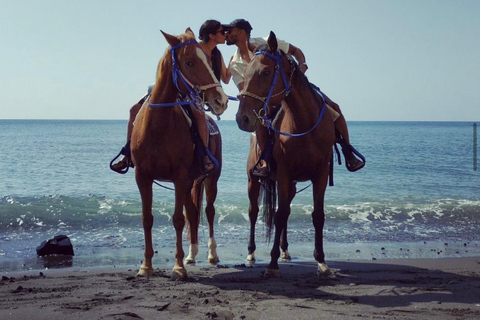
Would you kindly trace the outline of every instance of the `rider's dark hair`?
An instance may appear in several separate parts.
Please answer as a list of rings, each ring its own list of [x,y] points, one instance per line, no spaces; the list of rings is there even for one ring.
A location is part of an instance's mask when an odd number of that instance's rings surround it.
[[[199,32],[199,39],[207,43],[210,40],[209,35],[212,34],[216,34],[217,32],[222,26],[220,22],[216,20],[207,20],[201,25]],[[220,80],[221,74],[221,67],[222,69],[221,60],[221,53],[216,46],[212,51],[211,55],[212,67],[214,73],[218,80]]]

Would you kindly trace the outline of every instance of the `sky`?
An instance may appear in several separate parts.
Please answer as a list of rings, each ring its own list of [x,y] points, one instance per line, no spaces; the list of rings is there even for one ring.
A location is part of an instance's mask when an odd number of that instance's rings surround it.
[[[298,47],[304,52],[309,68],[306,74],[311,82],[319,86],[329,97],[340,105],[347,121],[480,121],[480,0],[332,0],[260,1],[160,0],[154,1],[132,0],[56,0],[50,1],[0,0],[0,119],[128,119],[129,108],[144,95],[149,84],[155,81],[156,65],[168,46],[159,29],[171,34],[182,34],[188,26],[197,34],[200,26],[207,18],[227,23],[237,18],[244,18],[253,25],[252,37],[265,37],[273,30],[277,37]],[[231,102],[222,119],[233,120],[239,103]],[[226,60],[235,52],[235,46],[218,45]],[[233,82],[223,87],[227,95],[235,96],[238,92]]]

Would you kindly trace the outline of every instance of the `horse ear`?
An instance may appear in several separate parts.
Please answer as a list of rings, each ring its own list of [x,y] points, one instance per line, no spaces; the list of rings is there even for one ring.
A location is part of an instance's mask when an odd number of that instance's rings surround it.
[[[189,33],[190,34],[194,37],[195,37],[194,33],[189,26],[185,31],[185,33]]]
[[[269,51],[273,53],[277,51],[278,45],[276,36],[273,31],[271,31],[268,38],[267,42],[269,47]]]
[[[169,44],[169,45],[173,47],[181,43],[181,40],[175,36],[171,35],[166,33],[161,30],[160,30],[164,36],[166,40]]]

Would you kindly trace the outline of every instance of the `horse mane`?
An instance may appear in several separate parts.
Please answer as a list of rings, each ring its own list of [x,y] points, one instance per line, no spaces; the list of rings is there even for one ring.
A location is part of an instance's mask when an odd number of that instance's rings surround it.
[[[267,44],[262,44],[258,46],[254,51],[254,53],[261,51],[268,51],[269,48]]]
[[[296,60],[293,55],[287,53],[280,49],[278,49],[278,50],[283,57],[284,57],[295,67],[294,76],[298,77],[299,81],[303,84],[305,84],[309,87],[311,91],[315,91],[312,87],[310,83],[306,74],[301,72],[299,68],[298,62]],[[268,44],[261,44],[255,49],[254,53],[264,51],[274,54],[269,50],[269,48]]]

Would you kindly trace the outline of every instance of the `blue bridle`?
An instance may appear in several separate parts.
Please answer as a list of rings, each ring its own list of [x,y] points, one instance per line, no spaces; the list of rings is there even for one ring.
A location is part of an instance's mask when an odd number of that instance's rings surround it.
[[[267,117],[268,105],[271,98],[284,93],[286,98],[289,95],[292,88],[292,80],[294,69],[292,69],[292,75],[291,73],[290,83],[288,83],[281,60],[282,55],[278,49],[275,54],[265,51],[257,51],[254,55],[264,55],[274,60],[275,62],[275,72],[271,87],[270,88],[267,97],[261,97],[246,91],[242,91],[239,95],[249,96],[261,101],[264,102],[262,110],[264,115],[257,114],[257,116],[267,128],[278,134],[293,137],[298,137],[303,136],[311,132],[318,126],[322,119],[326,108],[326,103],[322,93],[318,87],[311,85],[314,90],[319,94],[323,102],[323,105],[318,119],[312,128],[305,132],[297,134],[283,132],[276,129],[271,125],[275,117],[271,118]],[[284,90],[274,95],[273,91],[277,83],[279,73],[282,79],[284,87]],[[287,60],[292,64],[291,58]]]
[[[148,101],[147,103],[149,107],[170,107],[180,105],[187,105],[191,104],[198,105],[203,103],[203,99],[200,97],[200,93],[202,90],[206,90],[210,88],[221,86],[220,82],[215,82],[211,84],[200,86],[192,84],[183,74],[180,70],[179,65],[176,58],[175,51],[180,48],[187,45],[192,44],[197,44],[196,40],[192,39],[192,40],[187,41],[171,47],[170,51],[172,58],[172,69],[173,81],[175,85],[180,92],[182,91],[179,85],[179,79],[188,92],[187,94],[190,100],[170,102],[171,103],[163,103],[153,104]]]

